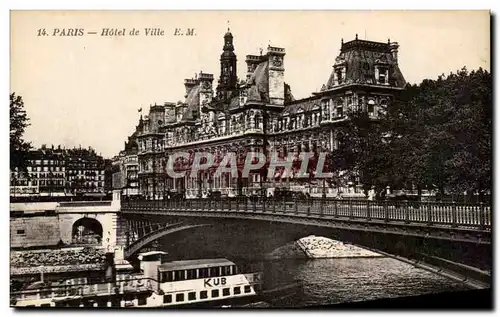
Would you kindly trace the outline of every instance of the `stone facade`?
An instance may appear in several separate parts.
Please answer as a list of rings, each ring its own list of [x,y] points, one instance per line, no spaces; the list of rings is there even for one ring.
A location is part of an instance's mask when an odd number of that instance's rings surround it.
[[[184,81],[186,93],[184,102],[157,104],[151,107],[147,116],[141,118],[139,124],[142,128],[137,137],[139,169],[139,186],[141,195],[149,199],[167,197],[167,193],[176,192],[186,197],[201,197],[215,191],[228,196],[255,193],[261,188],[286,187],[295,190],[309,191],[311,195],[320,194],[322,184],[311,181],[304,183],[294,179],[294,175],[282,175],[270,180],[264,177],[264,171],[255,171],[247,177],[242,177],[240,171],[237,176],[227,173],[214,177],[214,172],[227,152],[236,153],[238,167],[243,167],[247,152],[279,153],[280,157],[291,155],[298,161],[298,152],[329,152],[337,146],[336,129],[346,119],[348,109],[360,108],[370,113],[371,118],[377,119],[378,114],[393,103],[397,94],[405,87],[405,80],[399,68],[397,58],[398,44],[392,42],[382,43],[355,39],[346,43],[342,41],[339,55],[335,59],[331,76],[319,92],[314,92],[311,97],[295,100],[285,79],[285,48],[269,46],[265,55],[246,55],[247,72],[245,80],[238,80],[236,73],[236,59],[232,34],[228,31],[224,37],[224,45],[221,57],[221,74],[214,94],[212,74],[200,72],[196,77]],[[173,169],[189,171],[196,152],[209,152],[215,156],[215,163],[209,170],[198,172],[195,176],[188,173],[182,179],[171,179],[166,172],[168,160],[175,152],[189,152],[190,159],[177,159],[173,165]],[[333,195],[339,191],[346,195],[365,195],[360,192],[361,187],[357,179],[348,179],[345,183],[336,187],[328,182],[323,185],[324,190]]]
[[[38,216],[18,218],[10,218],[10,242],[11,248],[26,248],[48,246],[54,246],[58,244],[60,240],[60,230],[58,216],[54,214],[53,216]]]
[[[105,195],[107,190],[105,170],[107,165],[107,161],[92,149],[84,149],[80,148],[66,149],[59,146],[56,148],[43,146],[39,149],[30,151],[28,155],[28,160],[27,173],[16,171],[11,171],[10,180],[10,196],[15,197],[38,196],[60,196],[83,195],[93,195],[98,196]]]
[[[113,251],[117,244],[120,223],[118,213],[120,209],[120,191],[115,191],[111,202],[37,203],[10,203],[11,214],[10,221],[11,248],[27,248],[55,246],[60,242],[66,245],[90,245],[99,246]],[[79,230],[83,229],[88,237],[100,236],[93,240],[81,238],[82,234]]]

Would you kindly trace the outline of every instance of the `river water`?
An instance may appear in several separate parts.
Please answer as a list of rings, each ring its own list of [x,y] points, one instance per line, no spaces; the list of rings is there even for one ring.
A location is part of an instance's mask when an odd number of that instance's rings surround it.
[[[406,296],[413,296],[443,292],[468,290],[467,286],[397,260],[386,257],[382,258],[317,259],[311,260],[284,260],[261,263],[259,264],[265,267],[264,271],[266,283],[277,285],[295,280],[302,282],[303,286],[302,292],[295,297],[292,303],[285,305],[297,307],[312,305],[316,306],[323,305],[329,305],[347,302],[363,301]]]

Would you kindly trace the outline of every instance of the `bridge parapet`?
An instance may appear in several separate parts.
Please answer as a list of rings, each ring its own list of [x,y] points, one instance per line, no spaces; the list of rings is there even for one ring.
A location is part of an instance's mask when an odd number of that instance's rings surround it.
[[[366,222],[381,221],[388,223],[398,222],[410,226],[441,227],[458,228],[485,231],[491,231],[491,206],[483,204],[468,204],[433,202],[393,201],[344,200],[319,198],[312,198],[301,200],[267,199],[250,199],[246,197],[239,198],[215,199],[164,200],[150,201],[123,201],[121,211],[130,213],[161,212],[167,213],[176,211],[191,212],[248,213],[246,214],[265,213],[280,215],[289,214],[299,217],[312,217],[342,219],[347,219]]]

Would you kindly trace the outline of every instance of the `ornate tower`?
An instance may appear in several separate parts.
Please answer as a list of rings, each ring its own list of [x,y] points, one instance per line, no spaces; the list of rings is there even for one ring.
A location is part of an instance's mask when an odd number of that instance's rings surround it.
[[[236,56],[234,52],[233,40],[233,36],[228,27],[228,32],[224,36],[224,43],[223,52],[220,57],[221,71],[220,78],[218,83],[217,92],[217,97],[222,100],[230,98],[232,91],[236,90],[237,84],[237,60]]]

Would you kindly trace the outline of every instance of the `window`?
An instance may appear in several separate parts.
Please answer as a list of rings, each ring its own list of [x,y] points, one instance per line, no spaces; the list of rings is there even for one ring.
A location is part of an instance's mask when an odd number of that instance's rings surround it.
[[[220,276],[220,274],[219,267],[213,267],[211,268],[210,269],[210,277],[216,277]]]
[[[200,299],[204,299],[208,298],[208,292],[206,291],[201,291],[200,294]]]
[[[187,279],[196,279],[196,269],[189,269],[191,270],[187,270]]]
[[[188,300],[196,300],[196,292],[191,292],[189,293],[188,294]]]
[[[17,230],[17,234],[21,235],[25,234],[25,230]]]
[[[139,297],[138,298],[138,304],[139,306],[146,305],[147,302],[146,297],[141,297],[143,296]]]
[[[176,302],[180,302],[184,301],[184,293],[178,293],[180,294],[176,294]]]
[[[336,110],[337,112],[337,117],[343,117],[343,107],[342,105],[338,105]]]
[[[383,68],[379,68],[379,74],[378,81],[380,84],[384,84],[386,80],[386,72],[387,70]]]
[[[373,100],[369,100],[368,103],[368,111],[369,113],[373,113],[374,111],[374,106],[375,102]]]
[[[183,270],[179,270],[175,271],[175,281],[185,280],[185,276],[184,272],[186,271]]]
[[[208,268],[202,268],[200,269],[199,270],[199,278],[204,278],[209,277],[208,272]]]
[[[219,295],[219,290],[217,289],[213,290],[212,290],[211,294],[212,298],[218,297]]]
[[[41,307],[50,307],[50,303],[45,303],[47,304],[41,304]]]
[[[231,267],[229,266],[226,266],[222,267],[222,275],[231,275]]]
[[[223,296],[229,296],[230,294],[230,288],[224,288],[223,291]]]
[[[241,290],[240,287],[234,287],[233,292],[235,295],[241,294]]]
[[[343,79],[342,76],[342,71],[341,69],[337,69],[336,72],[338,83],[339,84],[341,84]]]
[[[163,299],[163,303],[171,303],[172,301],[172,295],[168,294],[170,295],[164,295]]]
[[[244,292],[246,293],[250,293],[251,291],[251,286],[250,285],[246,285],[245,287],[244,285]]]

